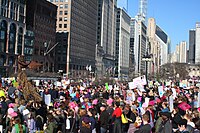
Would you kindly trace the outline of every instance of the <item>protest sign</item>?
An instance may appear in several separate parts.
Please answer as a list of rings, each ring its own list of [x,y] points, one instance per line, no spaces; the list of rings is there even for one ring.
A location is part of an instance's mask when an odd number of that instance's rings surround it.
[[[146,105],[149,105],[150,98],[147,98],[146,96],[145,101]]]
[[[139,85],[137,84],[143,85],[143,86],[147,84],[146,78],[145,75],[139,77],[134,79],[133,80],[134,85]]]
[[[162,97],[164,93],[163,86],[159,86],[158,88],[159,96]]]
[[[134,84],[134,82],[130,82],[128,83],[129,85],[129,89],[133,89],[137,88],[137,85]]]
[[[170,108],[170,112],[172,112],[174,108],[174,107],[173,103],[174,105],[173,101],[173,97],[172,94],[169,98]]]
[[[105,83],[106,90],[110,90],[109,89],[108,83]]]
[[[198,94],[198,98],[197,107],[198,109],[200,106],[200,91]]]
[[[45,95],[45,103],[46,105],[50,106],[51,102],[51,95],[49,94],[47,95]]]

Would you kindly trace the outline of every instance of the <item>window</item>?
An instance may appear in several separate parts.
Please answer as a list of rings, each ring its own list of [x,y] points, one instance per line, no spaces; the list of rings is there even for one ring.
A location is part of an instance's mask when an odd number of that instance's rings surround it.
[[[65,4],[65,9],[69,8],[68,7],[68,4]]]
[[[64,21],[67,21],[67,17],[64,17]]]
[[[59,21],[62,21],[62,17],[59,17]]]
[[[55,2],[58,2],[58,0],[55,0]]]
[[[60,7],[60,9],[63,9],[63,4],[61,4]]]
[[[59,24],[59,28],[62,28],[62,24]]]
[[[64,24],[64,28],[67,28],[67,24]]]
[[[60,10],[59,15],[63,15],[63,11],[61,11]]]
[[[64,12],[64,15],[68,15],[68,11],[66,9]]]
[[[60,2],[64,2],[64,0],[60,0]]]

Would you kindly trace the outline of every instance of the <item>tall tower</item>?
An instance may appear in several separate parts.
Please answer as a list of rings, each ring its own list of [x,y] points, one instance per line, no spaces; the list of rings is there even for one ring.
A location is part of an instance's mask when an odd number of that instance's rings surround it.
[[[147,0],[140,0],[139,3],[139,11],[138,16],[139,18],[137,19],[144,21],[142,22],[146,22],[147,16]]]

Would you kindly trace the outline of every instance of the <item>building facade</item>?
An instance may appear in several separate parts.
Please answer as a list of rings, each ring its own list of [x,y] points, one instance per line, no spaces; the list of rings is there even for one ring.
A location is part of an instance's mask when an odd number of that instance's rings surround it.
[[[104,53],[100,54],[97,54],[96,59],[96,72],[98,76],[103,76],[107,74],[112,75],[114,71],[113,72],[115,65],[115,53],[116,35],[116,25],[117,7],[117,1],[115,0],[98,0],[98,16],[97,35],[97,47],[102,47],[103,51],[102,52]],[[98,56],[98,55],[102,55],[103,56]]]
[[[129,61],[130,43],[130,22],[131,18],[130,17],[122,8],[118,8],[117,13],[117,18],[116,22],[117,25],[116,30],[117,28],[116,35],[116,60],[115,64],[116,68],[115,72],[115,76],[121,79],[128,79],[129,69]]]
[[[196,32],[195,29],[193,29],[189,31],[189,61],[188,59],[189,63],[194,64],[195,62],[195,36]]]
[[[195,41],[195,64],[200,64],[200,22],[197,22],[196,24],[196,28]]]
[[[54,63],[55,51],[53,50],[47,54],[49,50],[56,42],[56,21],[57,7],[51,3],[45,0],[27,0],[27,7],[26,14],[28,14],[28,16],[26,18],[26,22],[27,28],[29,28],[33,30],[35,38],[34,45],[34,49],[33,56],[32,60],[38,63],[40,63],[43,65],[37,70],[40,72],[54,72],[55,68],[54,67],[55,61]]]
[[[26,13],[26,1],[24,0],[17,1],[15,0],[1,0],[0,3],[0,34],[0,75],[3,76],[9,76],[9,75],[17,72],[17,61],[18,55],[24,55],[24,36],[26,27],[25,23]]]
[[[59,62],[59,60],[63,60],[61,62],[56,65],[56,70],[57,72],[58,70],[57,69],[62,69],[68,76],[76,78],[85,75],[85,77],[88,73],[87,69],[86,71],[86,66],[91,66],[92,68],[92,72],[96,71],[95,70],[95,54],[97,38],[96,36],[97,18],[97,13],[98,1],[96,0],[91,1],[69,0],[47,0],[58,6],[57,19],[57,23],[56,27],[57,34],[56,39],[59,43],[56,47],[56,55],[60,55],[56,57],[56,62]],[[65,69],[63,69],[63,68],[65,64]]]
[[[70,26],[70,13],[71,9],[70,11],[71,0],[46,0],[52,3],[57,6],[57,17],[56,28],[56,32],[65,32],[63,33],[69,32]]]
[[[98,0],[88,1],[72,0],[70,8],[71,8],[70,27],[69,37],[67,38],[71,38],[68,41],[68,47],[67,54],[68,52],[67,59],[67,73],[69,69],[74,78],[74,76],[83,75],[87,75],[86,66],[91,66],[92,70],[90,71],[94,72],[95,70],[95,58],[96,42],[96,37],[97,17],[97,8]]]
[[[138,33],[134,31],[137,29],[136,26],[137,24],[135,19],[133,18],[131,18],[130,23],[130,53],[129,68],[129,78],[134,78],[135,76],[135,67],[136,63],[135,60],[135,53],[134,55],[135,51],[134,46],[136,40],[138,40],[138,38],[136,38],[135,34],[136,34]]]

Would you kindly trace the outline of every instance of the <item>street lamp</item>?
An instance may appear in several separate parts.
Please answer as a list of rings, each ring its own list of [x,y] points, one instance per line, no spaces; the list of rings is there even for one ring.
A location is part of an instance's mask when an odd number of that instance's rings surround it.
[[[152,54],[149,54],[147,50],[146,55],[143,56],[142,61],[145,61],[145,67],[146,65],[145,72],[146,80],[148,83],[148,62],[152,62]]]

